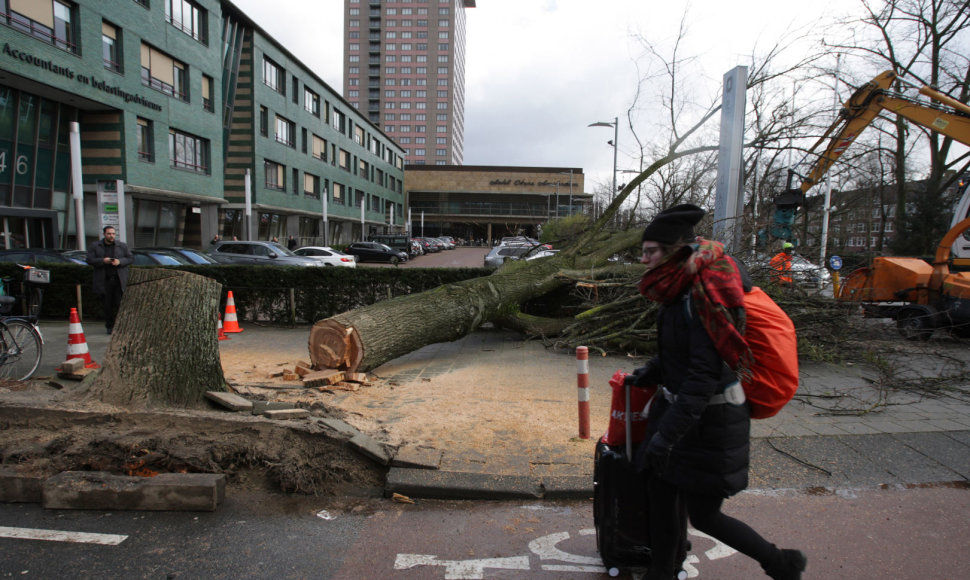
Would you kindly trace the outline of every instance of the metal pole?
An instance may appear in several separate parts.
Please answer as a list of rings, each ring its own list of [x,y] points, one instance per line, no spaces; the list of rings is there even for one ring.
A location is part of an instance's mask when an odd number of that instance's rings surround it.
[[[614,124],[615,134],[613,144],[614,151],[613,168],[613,181],[612,179],[613,187],[612,186],[613,196],[611,200],[611,205],[617,195],[617,181],[616,177],[617,169],[618,136],[618,115],[614,120]]]
[[[365,230],[365,214],[366,194],[361,194],[360,214],[361,230],[361,237],[360,241],[366,241]]]
[[[248,241],[252,240],[252,219],[251,221],[252,210],[251,173],[249,168],[247,168],[244,178],[245,211],[246,240]]]
[[[329,195],[328,188],[324,187],[322,194],[323,227],[323,234],[324,246],[329,246],[329,236],[328,213],[328,201]]]
[[[820,249],[820,265],[825,268],[825,264],[827,249],[827,241],[829,225],[829,215],[831,203],[831,194],[832,190],[830,173],[826,173],[826,186],[824,194],[824,205],[822,215],[822,223]],[[841,55],[837,53],[837,67],[835,77],[835,89],[833,98],[835,110],[839,111],[838,87],[840,67]],[[819,283],[821,286],[821,276]]]
[[[75,205],[75,217],[77,249],[82,250],[86,250],[86,234],[84,226],[83,195],[83,186],[81,160],[81,150],[79,122],[71,122],[69,138],[70,140],[72,175],[72,195]]]

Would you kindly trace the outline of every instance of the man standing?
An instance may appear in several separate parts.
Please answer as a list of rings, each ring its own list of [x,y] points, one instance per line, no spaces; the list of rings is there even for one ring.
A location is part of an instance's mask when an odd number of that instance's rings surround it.
[[[103,238],[91,246],[87,251],[86,262],[94,267],[93,280],[93,293],[103,295],[105,323],[107,334],[111,334],[123,294],[126,288],[128,277],[128,267],[133,261],[132,253],[126,244],[116,240],[116,229],[111,226],[104,226],[103,231]]]
[[[782,247],[782,251],[774,256],[770,261],[771,273],[773,282],[782,286],[791,287],[793,283],[791,272],[792,263],[793,243],[785,242]]]
[[[295,250],[297,248],[298,244],[297,240],[291,235],[288,240],[287,244],[287,248],[291,251]]]

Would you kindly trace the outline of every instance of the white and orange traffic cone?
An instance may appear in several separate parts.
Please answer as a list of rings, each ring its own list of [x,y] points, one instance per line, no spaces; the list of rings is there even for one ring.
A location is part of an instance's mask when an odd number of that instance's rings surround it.
[[[219,315],[218,320],[218,328],[217,333],[218,340],[228,340],[231,338],[226,334],[225,334],[222,322],[222,317],[223,316]]]
[[[225,313],[223,331],[226,333],[237,333],[243,331],[238,322],[232,291],[230,290],[228,294]]]
[[[100,368],[100,365],[93,361],[90,355],[81,323],[76,308],[71,308],[69,320],[69,330],[67,356],[67,360],[78,358],[84,359],[85,364],[85,368],[95,369]]]

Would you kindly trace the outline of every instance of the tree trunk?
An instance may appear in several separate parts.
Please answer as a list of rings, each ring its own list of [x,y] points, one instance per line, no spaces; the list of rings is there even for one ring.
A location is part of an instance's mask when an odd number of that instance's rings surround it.
[[[352,371],[367,371],[429,344],[457,340],[478,328],[482,323],[500,319],[515,312],[522,303],[574,281],[558,275],[563,271],[588,270],[605,263],[607,256],[637,243],[640,231],[615,233],[591,244],[577,244],[555,256],[533,261],[518,261],[506,264],[492,275],[442,286],[422,293],[394,298],[340,314],[318,322],[311,328],[308,347],[312,365],[316,369],[332,368]]]
[[[209,390],[225,390],[225,381],[222,370],[218,344],[217,320],[221,285],[212,279],[176,270],[139,268],[132,271],[100,373],[91,387],[90,395],[105,403],[132,408],[143,408],[159,406],[192,407],[204,403],[204,393]]]

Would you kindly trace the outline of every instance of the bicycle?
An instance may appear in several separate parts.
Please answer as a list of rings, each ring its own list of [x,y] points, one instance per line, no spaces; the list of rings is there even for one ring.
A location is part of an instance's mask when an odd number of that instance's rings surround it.
[[[16,380],[21,381],[30,378],[38,369],[43,353],[43,337],[36,324],[41,308],[43,296],[43,286],[49,283],[49,271],[21,265],[24,270],[24,278],[22,284],[25,316],[5,316],[18,300],[18,296],[7,295],[5,291],[14,280],[13,278],[3,278],[0,282],[0,310],[0,379]]]

